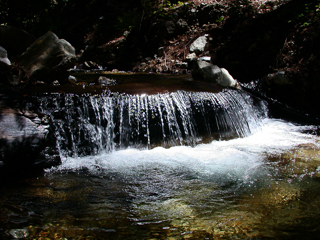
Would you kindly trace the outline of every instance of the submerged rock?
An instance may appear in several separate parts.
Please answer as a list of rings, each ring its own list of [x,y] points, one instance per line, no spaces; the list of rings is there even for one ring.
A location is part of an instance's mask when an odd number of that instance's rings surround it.
[[[18,61],[20,65],[24,68],[32,80],[33,79],[42,80],[49,83],[51,82],[52,78],[54,78],[73,66],[76,59],[76,54],[75,49],[70,43],[63,39],[59,39],[55,34],[51,32],[47,32],[47,33],[34,42],[21,56]]]
[[[27,238],[29,236],[29,232],[28,229],[13,229],[9,231],[10,234],[13,238],[18,239]]]

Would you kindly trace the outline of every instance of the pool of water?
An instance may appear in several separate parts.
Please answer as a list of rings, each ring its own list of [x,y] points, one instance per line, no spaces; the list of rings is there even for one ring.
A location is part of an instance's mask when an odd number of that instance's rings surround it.
[[[179,146],[167,148],[158,147],[151,149],[128,148],[92,156],[78,157],[64,157],[60,166],[48,169],[37,177],[22,179],[1,185],[0,206],[0,235],[2,239],[22,238],[27,239],[320,239],[320,145],[317,126],[302,126],[275,119],[264,119],[260,129],[246,137],[228,140],[222,140],[194,146]]]

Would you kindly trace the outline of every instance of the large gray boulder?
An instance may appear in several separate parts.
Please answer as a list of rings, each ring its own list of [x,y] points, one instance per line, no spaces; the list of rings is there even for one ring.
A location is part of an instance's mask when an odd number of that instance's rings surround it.
[[[231,87],[235,88],[238,87],[238,83],[230,74],[226,69],[218,67],[217,65],[214,65],[203,60],[198,60],[194,65],[193,71],[192,72],[192,76],[194,80],[199,80],[214,83],[219,85],[223,87]]]
[[[24,69],[30,77],[31,79],[35,79],[40,80],[46,82],[50,82],[60,74],[64,72],[73,66],[76,59],[76,54],[75,49],[70,43],[63,39],[59,39],[55,34],[51,32],[47,32],[47,33],[35,41],[21,56],[18,60],[19,63]]]

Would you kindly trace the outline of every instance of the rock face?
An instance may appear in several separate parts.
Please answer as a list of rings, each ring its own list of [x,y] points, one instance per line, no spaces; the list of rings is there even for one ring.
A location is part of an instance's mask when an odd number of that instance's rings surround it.
[[[41,80],[45,82],[51,82],[57,75],[71,67],[72,67],[76,59],[76,53],[74,47],[70,43],[63,39],[59,39],[55,34],[51,32],[47,32],[47,33],[34,42],[21,56],[18,60],[19,64],[23,67],[31,79]]]
[[[203,60],[198,60],[194,65],[194,70],[193,68],[192,76],[194,80],[200,80],[218,84],[219,85],[223,87],[237,87],[238,85],[237,81],[233,78],[227,70],[223,68],[220,68],[216,65],[214,65]]]
[[[49,135],[48,125],[41,124],[41,121],[37,114],[30,112],[22,112],[19,110],[0,106],[0,159],[0,171],[2,175],[6,173],[1,172],[5,169],[7,170],[22,169],[29,167],[35,164],[50,166],[54,165],[60,162],[60,158],[45,159],[44,155],[46,154],[46,148],[48,148],[48,133]]]

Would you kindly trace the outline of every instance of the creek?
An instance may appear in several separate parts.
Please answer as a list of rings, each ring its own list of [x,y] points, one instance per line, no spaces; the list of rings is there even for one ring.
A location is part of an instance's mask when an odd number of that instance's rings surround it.
[[[152,92],[128,93],[107,91],[97,94],[52,93],[30,96],[27,106],[50,116],[62,162],[59,166],[46,169],[44,174],[1,186],[0,207],[0,236],[4,239],[20,238],[25,239],[315,239],[320,238],[320,172],[320,147],[318,126],[277,118],[270,111],[268,103],[242,90],[227,89],[216,91],[167,90],[162,87],[162,92],[152,87]]]

